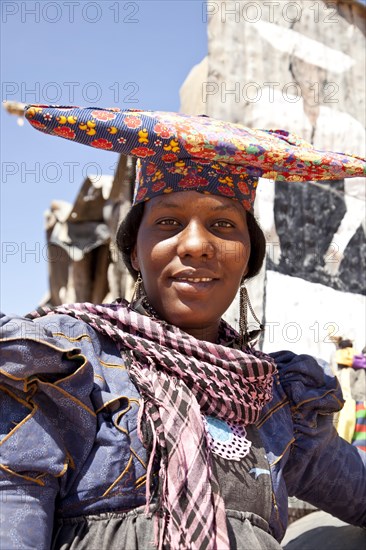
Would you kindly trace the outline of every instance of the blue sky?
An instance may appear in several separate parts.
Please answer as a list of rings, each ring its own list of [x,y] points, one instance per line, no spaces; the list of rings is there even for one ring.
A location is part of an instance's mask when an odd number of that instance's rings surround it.
[[[2,100],[17,100],[28,103],[46,103],[170,110],[179,110],[179,89],[193,65],[199,63],[207,53],[207,32],[204,14],[205,4],[197,0],[171,1],[149,0],[145,1],[59,2],[2,2],[1,35],[1,66]],[[39,133],[26,122],[21,128],[16,118],[1,110],[1,165],[2,171],[1,194],[1,310],[7,313],[25,313],[34,308],[48,289],[46,252],[43,214],[53,199],[73,201],[86,173],[94,173],[99,170],[106,174],[112,174],[118,158],[116,154],[97,150]]]

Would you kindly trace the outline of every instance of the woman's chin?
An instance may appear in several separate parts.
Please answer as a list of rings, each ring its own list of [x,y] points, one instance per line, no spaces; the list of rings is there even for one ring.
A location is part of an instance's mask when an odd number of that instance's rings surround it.
[[[213,295],[217,288],[219,281],[218,279],[213,279],[209,281],[201,281],[197,282],[186,280],[174,280],[172,284],[172,289],[176,292],[178,299],[181,297],[183,301],[191,299],[200,299],[204,298],[209,294]]]
[[[160,316],[169,323],[176,326],[186,332],[202,339],[207,339],[202,337],[202,335],[211,334],[214,329],[217,330],[221,317],[220,313],[214,312],[207,316],[207,307],[201,303],[190,303],[175,302],[174,307],[169,307],[160,309]]]

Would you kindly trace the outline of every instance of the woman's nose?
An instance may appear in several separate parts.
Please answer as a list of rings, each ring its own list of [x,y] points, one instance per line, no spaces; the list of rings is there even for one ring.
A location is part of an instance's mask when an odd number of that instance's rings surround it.
[[[191,220],[189,224],[180,232],[177,250],[178,255],[182,257],[187,256],[197,257],[197,258],[201,257],[207,259],[212,258],[215,253],[215,247],[212,234],[205,228],[203,224],[193,220]]]

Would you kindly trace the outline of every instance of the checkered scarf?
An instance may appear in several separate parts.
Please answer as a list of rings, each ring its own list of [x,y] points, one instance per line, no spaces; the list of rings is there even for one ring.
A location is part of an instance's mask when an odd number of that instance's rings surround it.
[[[272,359],[256,350],[248,349],[249,353],[227,347],[239,335],[222,320],[219,329],[219,344],[198,340],[174,326],[130,310],[126,301],[117,304],[95,305],[87,303],[51,308],[39,308],[27,317],[34,318],[50,314],[67,314],[86,322],[99,332],[109,336],[116,342],[126,361],[126,367],[142,398],[138,422],[139,436],[150,452],[147,474],[147,511],[151,500],[152,471],[156,457],[160,457],[158,510],[156,517],[155,543],[161,548],[177,550],[215,550],[229,548],[225,509],[217,481],[212,472],[210,455],[201,414],[210,415],[244,425],[255,423],[263,406],[271,399],[272,379],[276,369]]]

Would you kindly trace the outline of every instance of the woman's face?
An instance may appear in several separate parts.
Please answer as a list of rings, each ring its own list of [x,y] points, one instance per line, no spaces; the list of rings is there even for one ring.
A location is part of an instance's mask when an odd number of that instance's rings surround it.
[[[247,271],[247,266],[250,253],[250,242],[245,211],[239,203],[228,198],[190,191],[155,197],[146,203],[137,238],[137,242],[131,258],[134,269],[140,271],[149,302],[163,319],[197,338],[216,342],[219,320],[233,300],[241,280]]]

